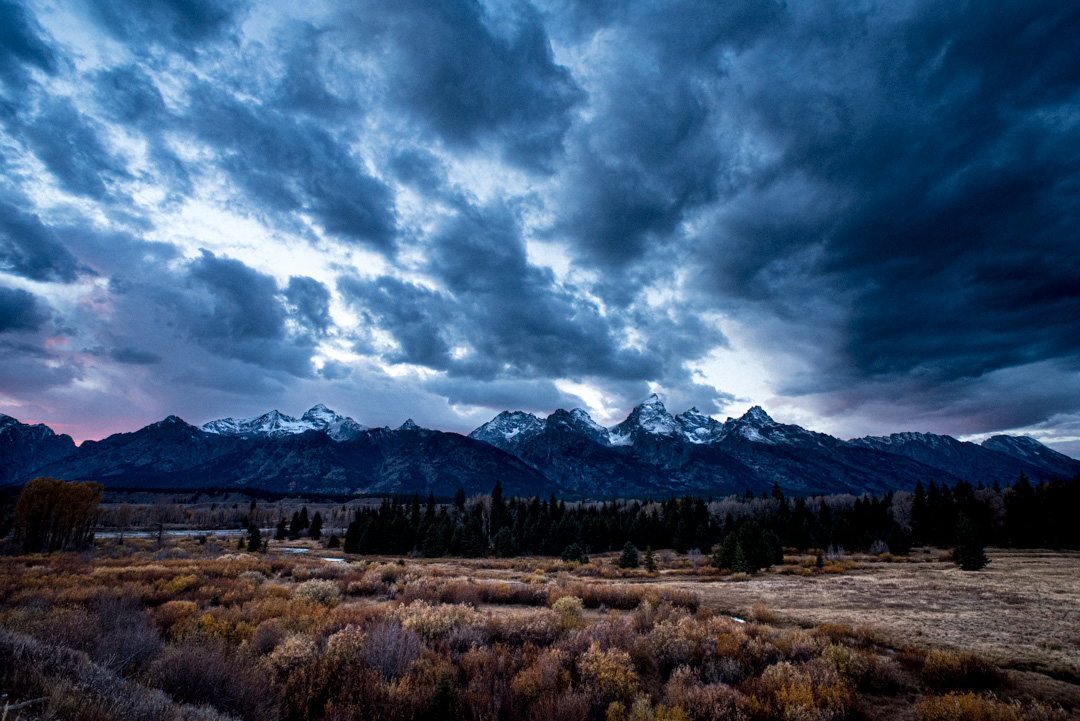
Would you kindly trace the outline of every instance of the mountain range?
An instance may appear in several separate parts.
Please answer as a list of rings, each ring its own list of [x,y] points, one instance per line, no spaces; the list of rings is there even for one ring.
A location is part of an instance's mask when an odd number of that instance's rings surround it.
[[[250,419],[225,418],[194,427],[174,415],[133,432],[81,444],[42,425],[27,425],[0,414],[0,485],[19,484],[38,474],[73,480],[95,480],[116,488],[167,488],[236,487],[295,493],[374,494],[429,492],[446,497],[460,487],[470,494],[488,492],[498,478],[507,493],[593,497],[636,497],[691,493],[725,494],[769,491],[775,482],[787,494],[880,492],[912,488],[918,480],[952,484],[959,481],[1010,484],[1023,472],[1035,480],[1080,474],[1080,462],[1025,436],[993,436],[980,445],[930,433],[906,433],[846,440],[775,421],[758,405],[739,417],[720,422],[694,408],[672,416],[655,394],[633,409],[624,421],[605,429],[582,410],[558,410],[545,418],[521,411],[504,411],[466,436],[418,427],[411,419],[397,429],[367,427],[318,404],[296,419],[275,411]]]

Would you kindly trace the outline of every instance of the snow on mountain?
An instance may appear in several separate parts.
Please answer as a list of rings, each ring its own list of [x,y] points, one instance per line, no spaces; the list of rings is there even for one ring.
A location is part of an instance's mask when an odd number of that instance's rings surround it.
[[[560,409],[547,418],[546,424],[557,423],[566,426],[602,445],[610,445],[609,433],[607,429],[595,422],[585,410],[577,408],[568,412]]]
[[[695,406],[688,410],[675,416],[675,420],[679,425],[683,438],[692,444],[709,444],[722,439],[724,435],[723,424],[700,412]]]
[[[608,429],[610,444],[615,446],[624,445],[631,445],[643,434],[666,436],[678,436],[681,427],[666,409],[659,397],[655,393],[631,411],[626,420]]]
[[[776,443],[779,439],[774,429],[779,425],[759,406],[753,406],[742,416],[738,418],[728,418],[723,425],[723,437],[736,435],[748,440],[766,443]]]
[[[422,430],[422,428],[414,422],[412,418],[408,418],[397,430],[400,431],[415,431]]]
[[[219,435],[249,438],[257,437],[276,438],[312,431],[323,432],[336,441],[347,440],[368,429],[350,418],[338,415],[321,403],[308,410],[300,419],[285,415],[275,410],[254,418],[243,419],[225,418],[206,423],[200,428],[205,432]]]
[[[773,419],[759,406],[753,406],[740,418],[728,418],[723,425],[721,438],[739,437],[755,442],[773,445],[797,446],[809,446],[821,448],[830,448],[845,442],[830,436],[805,429],[800,426],[778,423]]]
[[[1003,453],[1013,458],[1042,466],[1052,473],[1064,479],[1080,472],[1080,461],[1052,449],[1030,436],[995,435],[983,441],[981,447]]]
[[[471,432],[468,437],[485,442],[505,450],[510,447],[540,434],[544,428],[544,422],[536,416],[530,413],[519,411],[503,411],[490,421]]]
[[[311,429],[326,432],[332,439],[340,441],[354,438],[360,433],[369,429],[350,418],[339,415],[320,403],[310,409],[301,417],[300,422],[308,424]]]

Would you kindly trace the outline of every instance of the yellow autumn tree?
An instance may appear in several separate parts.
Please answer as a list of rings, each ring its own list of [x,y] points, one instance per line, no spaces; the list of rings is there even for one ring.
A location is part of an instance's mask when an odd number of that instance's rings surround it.
[[[98,515],[98,508],[103,496],[103,485],[92,482],[67,482],[51,478],[39,477],[32,480],[23,488],[16,506],[15,521],[15,543],[21,543],[25,552],[48,552],[76,548],[86,545],[90,541],[92,525]]]

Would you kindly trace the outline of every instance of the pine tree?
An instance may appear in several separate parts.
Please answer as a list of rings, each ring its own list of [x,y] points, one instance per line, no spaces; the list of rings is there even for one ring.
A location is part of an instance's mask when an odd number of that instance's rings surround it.
[[[358,520],[354,520],[347,527],[343,545],[343,552],[350,554],[360,553],[360,544],[362,531]]]
[[[249,538],[247,546],[247,550],[250,552],[256,552],[262,550],[262,541],[260,529],[257,526],[253,525],[249,528]]]
[[[516,542],[509,527],[503,526],[496,535],[494,541],[496,555],[503,558],[507,558],[516,556],[518,551]]]
[[[323,520],[319,511],[317,511],[312,519],[309,534],[313,540],[320,540],[323,526]]]
[[[431,696],[430,714],[433,719],[447,719],[454,718],[458,703],[458,695],[449,672],[442,672]]]
[[[731,565],[731,570],[735,573],[750,573],[757,570],[752,568],[750,563],[747,559],[741,542],[737,542],[735,546],[733,558]]]
[[[327,547],[329,549],[334,549],[339,548],[341,544],[339,538],[335,535],[331,535],[328,540]]]
[[[573,562],[575,561],[584,563],[587,562],[587,558],[581,548],[577,543],[572,543],[565,548],[561,555],[561,559],[565,562]]]
[[[647,546],[644,555],[644,567],[647,572],[654,573],[657,571],[657,566],[651,546]]]
[[[954,553],[954,560],[964,571],[978,571],[985,567],[989,562],[982,545],[978,540],[974,526],[964,514],[958,518],[956,535],[957,541]]]
[[[442,537],[436,525],[431,525],[425,534],[422,545],[422,551],[425,557],[432,558],[439,557],[444,554],[444,547]]]
[[[637,548],[628,540],[624,546],[620,556],[619,563],[620,568],[635,568],[639,567],[639,553]]]
[[[283,518],[279,520],[279,521],[276,527],[275,536],[275,540],[286,540],[288,532],[286,524],[286,520]]]

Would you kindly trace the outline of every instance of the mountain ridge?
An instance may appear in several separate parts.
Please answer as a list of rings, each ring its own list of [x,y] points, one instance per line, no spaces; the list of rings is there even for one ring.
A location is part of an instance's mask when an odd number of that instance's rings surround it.
[[[8,438],[7,456],[22,458],[0,481],[9,485],[40,474],[131,487],[245,487],[294,492],[373,493],[435,492],[447,496],[460,486],[471,492],[487,492],[497,477],[508,492],[533,495],[553,492],[586,497],[621,497],[697,493],[721,494],[770,491],[774,483],[787,493],[878,493],[912,488],[917,481],[1011,483],[1023,472],[1035,480],[1080,474],[1080,463],[1025,436],[993,436],[980,445],[937,434],[908,432],[846,440],[776,421],[758,405],[722,423],[692,408],[673,416],[655,393],[633,409],[622,422],[604,428],[583,409],[558,409],[545,418],[523,411],[503,411],[465,436],[421,427],[410,419],[397,428],[369,428],[318,403],[297,419],[275,409],[255,418],[225,418],[194,426],[173,415],[135,431],[76,446],[67,436],[57,436],[46,425],[30,426],[0,415],[0,455]]]

